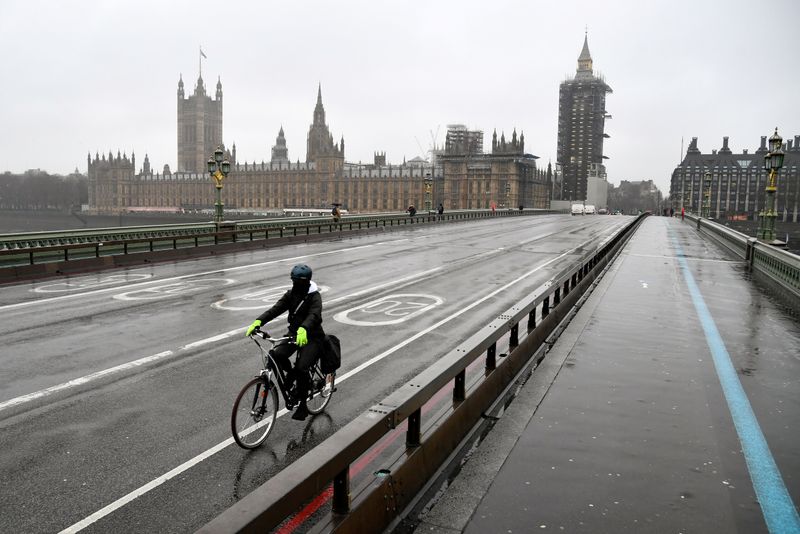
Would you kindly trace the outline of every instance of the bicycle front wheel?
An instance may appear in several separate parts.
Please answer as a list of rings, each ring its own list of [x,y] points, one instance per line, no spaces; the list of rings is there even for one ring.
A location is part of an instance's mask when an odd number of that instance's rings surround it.
[[[260,377],[251,380],[244,386],[238,395],[234,404],[231,417],[231,428],[234,439],[239,446],[246,449],[253,449],[259,446],[265,441],[273,427],[276,418],[278,405],[277,390],[272,382]]]
[[[311,377],[312,385],[307,404],[308,411],[312,414],[316,415],[322,412],[330,402],[332,394],[335,389],[335,374],[322,374],[318,367],[315,367]]]

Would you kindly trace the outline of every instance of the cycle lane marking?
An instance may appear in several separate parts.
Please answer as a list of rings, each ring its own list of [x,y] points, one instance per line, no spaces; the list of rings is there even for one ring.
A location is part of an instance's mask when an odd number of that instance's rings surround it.
[[[180,347],[174,351],[170,350],[165,351],[80,377],[72,380],[4,401],[0,403],[0,411],[45,397],[110,375],[122,372],[172,356],[181,351],[194,349],[207,344],[223,340],[244,331],[244,327],[236,329],[193,342]],[[341,301],[354,298],[389,287],[427,276],[444,269],[443,265],[380,284],[339,297],[327,300],[328,305]],[[501,252],[504,249],[496,249],[477,254],[449,264],[448,267],[467,261],[471,261]]]
[[[63,530],[59,534],[72,534],[81,530],[110,514],[132,501],[219,452],[234,443],[234,438],[230,437],[144,485],[134,490],[80,521]],[[424,335],[461,315],[551,264],[578,250],[580,246],[561,254],[528,271],[510,282],[496,289],[465,307],[425,329],[397,344],[337,378],[335,383],[339,384],[411,343]],[[284,415],[289,412],[284,408],[277,413],[276,418]]]
[[[376,246],[376,244],[369,244],[323,252],[273,260],[240,266],[171,277],[143,282],[94,290],[85,292],[28,301],[12,304],[0,305],[0,311],[15,309],[38,304],[42,304],[81,297],[92,296],[98,294],[143,287],[153,284],[177,281],[184,279],[217,274],[225,274],[231,272],[255,268],[285,262],[297,261],[303,259],[347,252]]]
[[[53,386],[28,394],[16,397],[0,403],[0,413],[5,409],[48,396],[54,393],[85,384],[94,380],[160,360],[176,354],[180,351],[195,349],[205,345],[226,339],[238,333],[243,333],[247,329],[241,327],[183,345],[177,349],[164,351],[110,368],[93,373]],[[328,300],[328,304],[364,295],[368,293],[423,277],[443,269],[443,267],[437,267],[360,290],[343,296]]]

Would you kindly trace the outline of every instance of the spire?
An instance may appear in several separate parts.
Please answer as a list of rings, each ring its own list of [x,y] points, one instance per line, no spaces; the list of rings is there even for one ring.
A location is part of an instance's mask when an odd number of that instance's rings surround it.
[[[314,119],[313,124],[318,125],[325,125],[325,115],[324,108],[322,103],[321,90],[321,82],[318,87],[318,93],[317,100],[314,112]]]
[[[182,99],[184,98],[184,83],[182,79],[182,73],[179,78],[178,89],[178,97]]]
[[[578,68],[577,70],[578,76],[592,75],[592,60],[588,45],[588,30],[587,30],[582,50],[579,56],[578,61]]]
[[[216,86],[216,100],[222,100],[223,93],[222,90],[221,78],[218,75],[218,80]]]

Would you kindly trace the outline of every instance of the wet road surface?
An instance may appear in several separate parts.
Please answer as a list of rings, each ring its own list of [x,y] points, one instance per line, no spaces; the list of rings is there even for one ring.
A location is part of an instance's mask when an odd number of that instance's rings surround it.
[[[412,228],[375,235],[251,252],[7,286],[0,288],[0,337],[0,448],[0,530],[4,532],[77,532],[192,532],[379,400],[545,281],[578,251],[612,233],[630,220],[626,217],[536,216]],[[324,415],[299,423],[280,416],[267,444],[250,453],[231,444],[229,425],[230,408],[240,387],[258,370],[260,362],[255,345],[243,336],[244,328],[288,286],[291,265],[308,262],[323,292],[325,329],[341,338],[344,352],[338,390]],[[281,334],[286,320],[278,319],[267,328]],[[470,304],[491,294],[480,305],[465,311]],[[426,333],[408,345],[405,340],[420,332]],[[523,279],[509,288],[507,282],[524,274]]]
[[[742,262],[734,260],[678,219],[652,217],[645,220],[600,284],[492,431],[472,455],[444,495],[424,517],[416,532],[748,532],[798,532],[796,503],[800,502],[800,329],[797,311],[749,274]],[[732,365],[729,376],[718,369],[725,366],[708,319],[714,324]],[[742,422],[741,400],[750,405],[756,428]],[[752,448],[760,427],[767,451]],[[696,306],[698,297],[704,302],[708,317]],[[770,458],[779,475],[769,477]],[[738,399],[733,382],[741,383]]]

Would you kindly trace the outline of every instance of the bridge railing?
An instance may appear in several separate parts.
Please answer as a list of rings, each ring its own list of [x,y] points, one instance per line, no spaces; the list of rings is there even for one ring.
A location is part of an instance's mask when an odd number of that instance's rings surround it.
[[[418,213],[415,217],[399,214],[386,214],[346,216],[335,224],[331,217],[294,217],[277,219],[230,221],[217,225],[210,223],[72,230],[57,232],[42,232],[0,235],[0,267],[10,267],[55,262],[66,262],[82,259],[192,247],[199,247],[223,243],[247,241],[369,229],[381,226],[388,227],[410,224],[445,222],[481,218],[556,213],[548,210],[502,211],[492,212],[488,210],[464,210],[438,214]]]
[[[712,238],[748,263],[755,270],[764,274],[783,288],[791,292],[795,297],[800,298],[800,256],[760,241],[756,238],[731,229],[713,221],[692,215],[687,215],[688,219],[697,225],[698,230]]]
[[[314,527],[314,531],[358,532],[383,530],[408,506],[481,419],[483,415],[524,372],[544,357],[547,348],[564,327],[563,319],[573,312],[575,305],[632,234],[645,215],[633,220],[617,233],[570,260],[565,260],[566,266],[537,290],[509,309],[386,398],[369,409],[202,528],[201,533],[262,532],[275,528],[303,505],[332,486],[331,512]],[[351,464],[378,444],[382,437],[400,426],[405,425],[405,446],[385,461],[386,467],[351,491],[350,483]],[[438,411],[423,418],[422,408],[442,389],[449,390],[452,400]],[[467,374],[467,367],[482,357],[485,371]],[[508,355],[497,355],[498,343],[507,339]],[[519,335],[523,323],[527,333]]]

